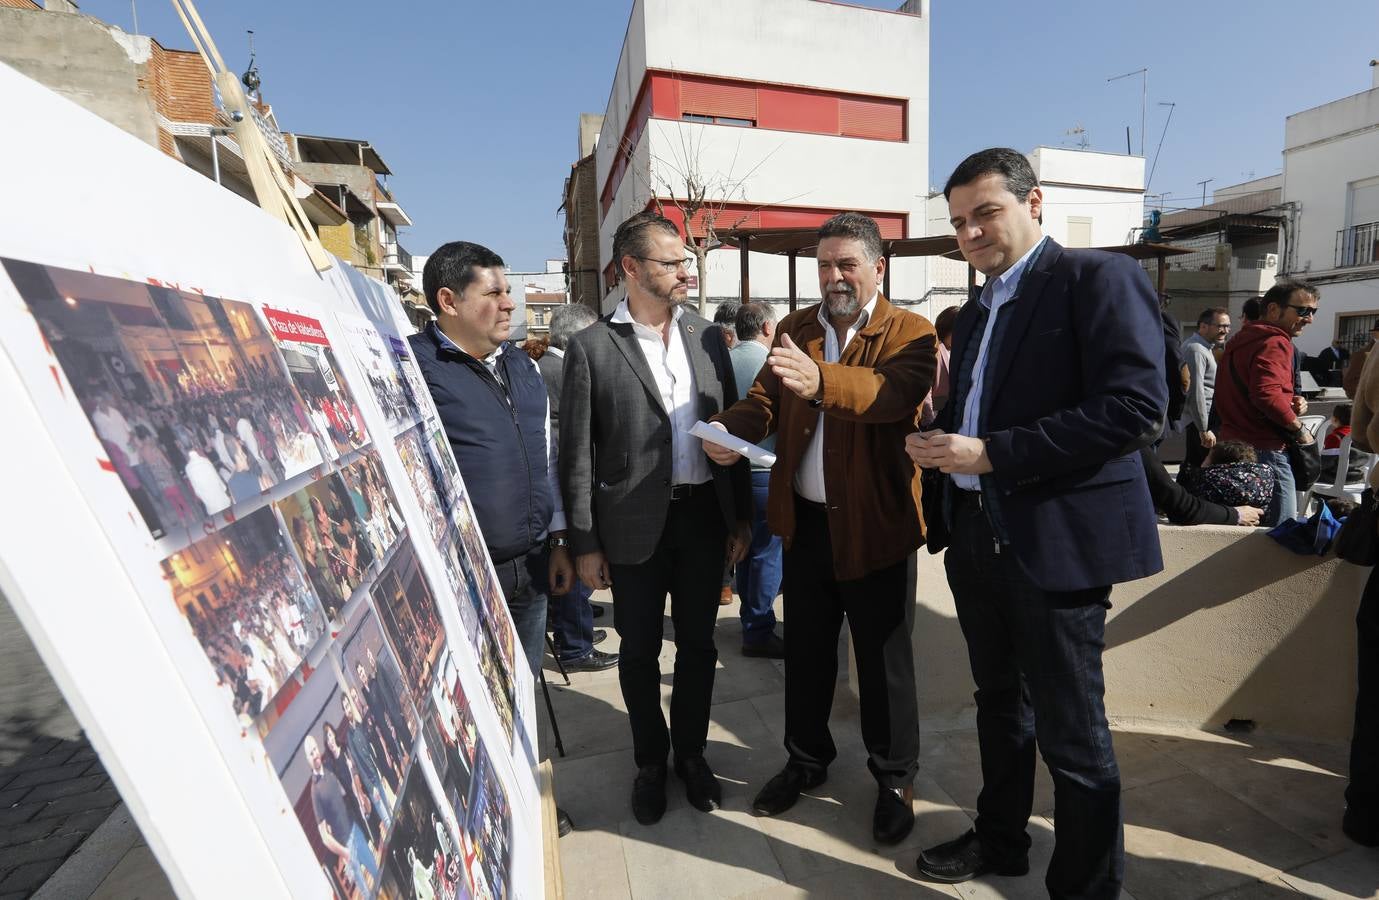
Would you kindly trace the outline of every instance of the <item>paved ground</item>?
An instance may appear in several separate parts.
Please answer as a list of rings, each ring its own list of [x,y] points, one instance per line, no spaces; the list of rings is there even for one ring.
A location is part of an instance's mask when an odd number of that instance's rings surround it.
[[[574,675],[568,688],[548,669],[567,756],[555,762],[556,799],[576,819],[577,832],[560,841],[566,897],[583,898],[866,897],[1030,898],[1045,897],[1041,876],[1052,848],[1052,787],[1041,769],[1036,791],[1031,875],[1021,878],[991,878],[951,888],[915,881],[913,860],[920,848],[955,836],[970,826],[979,778],[974,732],[951,723],[925,723],[914,832],[899,848],[877,848],[869,835],[875,786],[866,772],[855,703],[841,684],[832,720],[840,754],[827,783],[778,819],[756,817],[748,808],[755,791],[783,764],[783,679],[779,662],[741,658],[735,606],[721,611],[718,638],[721,656],[707,756],[724,785],[725,809],[705,816],[687,805],[677,781],[672,780],[667,815],[657,826],[641,827],[631,816],[628,798],[633,771],[630,739],[615,672]],[[1193,898],[1379,897],[1379,850],[1356,847],[1338,829],[1347,762],[1345,746],[1257,736],[1117,728],[1114,738],[1123,773],[1127,858],[1126,895],[1139,900],[1189,900]],[[45,885],[39,899],[160,900],[173,896],[160,869],[121,806]],[[23,823],[42,822],[58,800],[27,808],[42,777],[32,775],[24,796],[0,805],[0,814],[34,810]],[[27,895],[28,888],[0,887],[0,899]],[[662,668],[669,673],[674,650],[667,642]],[[0,833],[8,842],[13,825],[0,818]],[[76,749],[53,766],[75,766]],[[16,769],[0,796],[8,798],[19,773]],[[32,840],[51,847],[56,830]],[[603,647],[616,649],[615,633]]]
[[[1024,878],[991,878],[955,887],[926,884],[912,878],[918,849],[956,836],[969,827],[980,779],[974,731],[924,729],[914,833],[899,847],[875,847],[869,832],[875,786],[865,769],[854,701],[841,684],[833,716],[839,753],[828,782],[778,819],[754,816],[749,804],[757,789],[784,763],[781,664],[740,657],[735,605],[719,617],[720,660],[707,756],[724,786],[725,809],[707,816],[688,806],[678,782],[671,780],[667,815],[657,826],[641,827],[630,814],[633,755],[615,671],[574,675],[568,689],[548,670],[567,756],[555,762],[556,799],[576,820],[577,831],[560,842],[567,898],[759,897],[1045,897],[1041,876],[1052,849],[1052,787],[1041,767],[1031,828],[1033,872]],[[1379,897],[1379,850],[1357,847],[1339,829],[1347,764],[1345,746],[1256,736],[1117,728],[1114,739],[1123,774],[1127,856],[1126,894],[1140,900],[1184,900],[1188,898]],[[671,670],[674,649],[667,642],[662,671]]]

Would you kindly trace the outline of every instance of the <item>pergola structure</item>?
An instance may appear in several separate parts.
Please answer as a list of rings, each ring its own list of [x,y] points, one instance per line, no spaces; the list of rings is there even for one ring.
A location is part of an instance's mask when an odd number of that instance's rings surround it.
[[[750,272],[749,251],[786,256],[788,261],[788,295],[790,311],[796,310],[798,303],[796,261],[799,257],[813,257],[817,251],[818,229],[814,227],[784,229],[760,229],[740,228],[721,231],[717,235],[722,244],[738,248],[740,263],[740,293],[743,303],[750,299]],[[954,259],[961,259],[956,237],[951,234],[930,237],[883,239],[883,255],[886,260],[882,291],[885,295],[890,296],[890,262],[892,258],[942,256]],[[1165,257],[1191,253],[1191,249],[1163,243],[1139,243],[1098,249],[1122,253],[1138,260],[1157,259],[1157,290],[1162,295],[1165,281]],[[977,271],[968,264],[968,289],[975,285]]]

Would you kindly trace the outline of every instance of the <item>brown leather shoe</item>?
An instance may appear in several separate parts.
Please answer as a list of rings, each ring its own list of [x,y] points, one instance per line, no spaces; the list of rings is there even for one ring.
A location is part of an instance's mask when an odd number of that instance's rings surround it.
[[[719,606],[725,606],[730,605],[733,601],[733,592],[731,586],[723,586],[721,590],[719,601]]]

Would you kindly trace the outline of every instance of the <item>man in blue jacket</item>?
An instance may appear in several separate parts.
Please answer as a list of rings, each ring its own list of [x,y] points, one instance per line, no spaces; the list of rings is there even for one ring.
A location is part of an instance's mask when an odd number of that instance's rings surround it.
[[[1044,882],[1052,897],[1116,898],[1124,875],[1120,780],[1104,709],[1101,653],[1111,585],[1153,574],[1163,568],[1154,513],[1138,451],[1159,436],[1167,400],[1163,334],[1156,297],[1146,274],[1127,256],[1098,251],[1066,250],[1041,233],[1042,192],[1027,159],[1015,150],[995,148],[972,155],[959,165],[944,188],[962,255],[987,278],[978,301],[965,304],[954,326],[952,394],[934,429],[907,437],[907,450],[918,465],[947,473],[931,515],[929,547],[936,553],[936,532],[948,531],[946,568],[973,671],[983,780],[974,830],[920,854],[920,876],[952,884],[990,872],[1012,876],[1027,873],[1036,743],[1055,783],[1055,850]]]

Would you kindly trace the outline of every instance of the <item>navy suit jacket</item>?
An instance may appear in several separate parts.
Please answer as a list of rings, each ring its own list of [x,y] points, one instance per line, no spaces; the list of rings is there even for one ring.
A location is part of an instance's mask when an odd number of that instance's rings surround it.
[[[994,471],[982,479],[984,494],[995,492],[987,506],[1030,580],[1047,591],[1067,591],[1101,587],[1150,575],[1163,569],[1156,519],[1138,450],[1158,437],[1167,403],[1163,334],[1157,298],[1146,273],[1128,256],[1103,251],[1065,249],[1050,239],[1026,274],[1018,295],[1000,315],[1007,318],[997,356],[989,361],[983,389],[987,410],[982,430]],[[980,302],[968,302],[955,320],[951,360],[956,368],[970,343],[982,341]],[[937,426],[956,433],[963,415],[958,403],[947,405]],[[945,490],[957,490],[950,479],[944,479]]]

